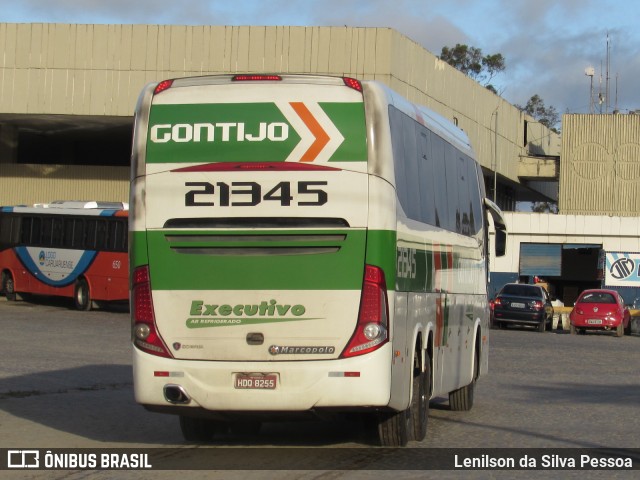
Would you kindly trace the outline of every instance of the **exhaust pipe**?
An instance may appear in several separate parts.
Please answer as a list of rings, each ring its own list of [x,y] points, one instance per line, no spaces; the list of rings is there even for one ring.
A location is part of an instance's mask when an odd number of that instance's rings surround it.
[[[190,403],[191,399],[182,386],[173,384],[169,384],[164,387],[163,391],[165,400],[169,403],[179,405],[185,405]]]

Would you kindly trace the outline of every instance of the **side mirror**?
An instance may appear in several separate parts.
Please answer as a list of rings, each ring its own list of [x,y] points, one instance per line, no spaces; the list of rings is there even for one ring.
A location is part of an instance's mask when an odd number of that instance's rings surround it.
[[[495,255],[498,257],[506,255],[507,239],[507,229],[505,220],[501,210],[496,204],[487,198],[484,198],[484,203],[485,207],[491,215],[493,220],[495,231]]]
[[[496,230],[495,239],[495,255],[499,257],[506,255],[506,250],[507,234],[506,230]]]

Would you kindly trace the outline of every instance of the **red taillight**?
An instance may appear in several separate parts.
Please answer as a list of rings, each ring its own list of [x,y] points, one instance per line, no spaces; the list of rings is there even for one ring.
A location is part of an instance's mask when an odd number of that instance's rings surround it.
[[[236,75],[232,77],[232,81],[281,81],[282,77],[278,75],[270,75],[254,74],[250,75],[245,74],[241,75]]]
[[[534,310],[542,310],[544,307],[544,303],[540,301],[535,301],[531,302],[531,305]]]
[[[362,93],[363,90],[362,85],[360,81],[356,79],[348,77],[344,77],[343,80],[346,86],[347,86]]]
[[[502,305],[502,300],[500,298],[496,298],[493,302],[492,308],[496,306],[497,305]]]
[[[155,322],[149,276],[149,270],[148,266],[135,268],[132,278],[132,319],[133,329],[132,336],[134,345],[149,354],[170,358],[171,356],[164,343],[158,334]]]
[[[155,87],[154,92],[156,95],[168,89],[172,86],[173,82],[173,80],[165,80],[163,81],[162,81]]]
[[[377,349],[388,341],[388,305],[384,272],[378,267],[366,265],[357,324],[354,332],[346,347],[341,354],[341,358],[347,358],[371,352]]]

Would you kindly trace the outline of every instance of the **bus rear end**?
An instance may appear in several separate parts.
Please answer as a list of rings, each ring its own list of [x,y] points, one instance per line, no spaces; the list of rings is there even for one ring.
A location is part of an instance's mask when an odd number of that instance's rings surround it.
[[[367,172],[367,135],[363,94],[359,82],[350,79],[301,76],[218,76],[173,80],[148,87],[141,96],[136,113],[136,129],[132,166],[130,244],[135,395],[138,402],[153,410],[181,414],[181,421],[200,416],[226,419],[242,413],[275,412],[305,412],[323,408],[343,410],[388,406],[390,399],[389,288],[394,288],[395,240],[392,234],[368,230],[370,183],[377,180]],[[386,259],[382,246],[389,246],[390,258]]]

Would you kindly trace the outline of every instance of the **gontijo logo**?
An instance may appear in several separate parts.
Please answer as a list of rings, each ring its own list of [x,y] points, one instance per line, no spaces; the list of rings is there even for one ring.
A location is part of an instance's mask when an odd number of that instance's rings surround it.
[[[333,160],[346,161],[366,161],[366,138],[363,106],[361,102],[328,104],[321,104],[317,102],[269,102],[250,104],[196,104],[182,105],[166,104],[154,105],[151,109],[148,146],[151,162],[205,162],[264,161],[325,162]],[[260,153],[257,157],[255,146],[260,143]]]

